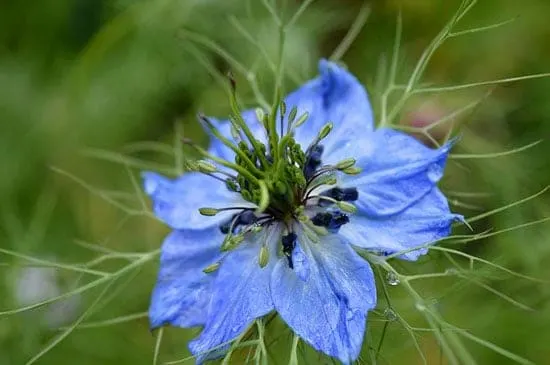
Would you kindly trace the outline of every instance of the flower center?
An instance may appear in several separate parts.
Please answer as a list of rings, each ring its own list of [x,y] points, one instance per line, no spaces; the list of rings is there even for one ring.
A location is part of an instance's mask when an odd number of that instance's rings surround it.
[[[354,213],[356,209],[352,203],[358,199],[358,189],[336,187],[338,173],[354,175],[361,172],[360,168],[355,167],[355,159],[349,158],[334,165],[323,165],[322,160],[324,149],[322,142],[332,131],[332,123],[326,123],[304,151],[294,138],[295,130],[305,123],[308,118],[307,112],[297,118],[297,108],[293,107],[288,114],[284,102],[280,102],[268,113],[262,110],[257,110],[256,115],[258,120],[265,129],[266,143],[259,141],[243,118],[233,93],[231,98],[232,112],[230,119],[232,140],[221,133],[207,117],[199,116],[200,121],[211,134],[235,153],[235,161],[227,161],[211,154],[189,141],[183,141],[196,149],[206,159],[195,162],[189,162],[188,167],[192,170],[201,172],[224,182],[230,191],[240,194],[244,201],[249,202],[252,207],[200,208],[200,213],[206,216],[212,216],[224,211],[236,211],[231,217],[220,225],[219,230],[226,235],[221,248],[225,250],[231,250],[243,242],[247,234],[260,231],[265,227],[277,222],[282,224],[285,228],[281,238],[281,252],[288,257],[289,267],[293,268],[292,255],[297,237],[293,230],[296,221],[315,236],[335,232],[343,225],[349,222],[349,214]]]

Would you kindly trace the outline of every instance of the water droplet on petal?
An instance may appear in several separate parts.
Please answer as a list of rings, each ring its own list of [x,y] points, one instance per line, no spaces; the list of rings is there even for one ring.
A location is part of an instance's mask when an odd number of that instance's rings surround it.
[[[387,320],[390,321],[394,321],[398,319],[397,315],[394,310],[390,308],[386,308],[384,311],[384,315]]]
[[[235,333],[239,333],[241,329],[240,326],[233,326],[232,328],[232,332]]]
[[[443,169],[441,165],[437,163],[434,163],[428,167],[427,175],[429,179],[433,182],[434,182],[438,181],[441,177],[443,173]]]
[[[387,283],[392,286],[397,286],[400,282],[400,280],[394,272],[388,272],[386,276]]]
[[[352,310],[347,310],[346,314],[346,318],[349,322],[350,321],[354,318],[355,314],[356,313]]]

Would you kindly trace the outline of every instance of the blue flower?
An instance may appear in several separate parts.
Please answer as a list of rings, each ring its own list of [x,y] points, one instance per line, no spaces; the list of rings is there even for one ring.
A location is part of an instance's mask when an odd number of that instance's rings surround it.
[[[429,149],[411,137],[391,129],[374,129],[372,112],[366,92],[354,76],[332,62],[320,61],[320,75],[286,97],[285,101],[269,113],[250,111],[240,113],[234,99],[231,123],[202,117],[203,123],[214,138],[208,151],[193,145],[206,159],[189,165],[192,171],[172,180],[151,172],[144,173],[145,192],[152,198],[155,215],[175,230],[164,240],[158,281],[152,296],[150,319],[153,328],[168,324],[181,327],[202,326],[202,333],[188,345],[199,362],[223,355],[232,341],[261,317],[275,311],[295,333],[314,348],[347,363],[357,359],[362,346],[368,312],[376,306],[376,289],[372,269],[356,252],[356,247],[386,254],[399,253],[401,259],[414,260],[428,251],[414,248],[449,235],[452,221],[460,217],[450,212],[446,199],[437,187],[451,146],[447,144],[438,149]]]

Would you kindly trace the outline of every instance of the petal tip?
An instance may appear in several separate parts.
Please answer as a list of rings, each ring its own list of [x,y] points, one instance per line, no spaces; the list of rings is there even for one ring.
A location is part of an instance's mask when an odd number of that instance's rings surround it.
[[[150,196],[154,195],[160,188],[162,181],[166,179],[160,175],[153,172],[144,172],[141,174],[143,181],[143,187],[146,194]]]

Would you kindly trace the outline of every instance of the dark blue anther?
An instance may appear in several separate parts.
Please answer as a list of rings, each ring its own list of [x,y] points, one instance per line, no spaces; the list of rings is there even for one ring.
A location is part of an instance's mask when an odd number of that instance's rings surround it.
[[[307,181],[312,177],[317,169],[321,164],[322,160],[321,159],[324,147],[318,144],[313,146],[308,152],[306,157],[306,161],[304,167],[304,175]]]
[[[219,228],[222,234],[228,234],[232,224],[233,224],[233,229],[232,233],[235,233],[239,227],[239,226],[244,225],[249,225],[255,223],[258,219],[254,212],[250,210],[243,210],[242,212],[234,215],[229,219],[220,225]]]
[[[314,225],[319,226],[328,227],[332,219],[332,214],[330,213],[318,213],[312,218],[312,222]]]
[[[256,222],[258,218],[257,217],[252,210],[246,210],[239,214],[238,222],[237,220],[236,224],[238,225],[240,224],[244,225],[248,225]]]
[[[282,241],[283,251],[288,260],[289,268],[293,269],[292,253],[296,245],[296,241],[297,237],[295,233],[292,232],[282,237]]]
[[[330,230],[337,230],[343,225],[348,223],[349,222],[349,218],[346,214],[339,212],[334,212],[332,216],[332,219],[327,228]]]
[[[359,193],[358,192],[357,188],[354,187],[350,188],[340,188],[336,187],[323,192],[321,195],[325,196],[330,197],[338,201],[356,201],[358,198]]]
[[[349,216],[339,211],[334,212],[330,212],[319,213],[315,215],[312,219],[312,223],[315,225],[325,227],[330,231],[334,233],[343,225],[349,223]]]

